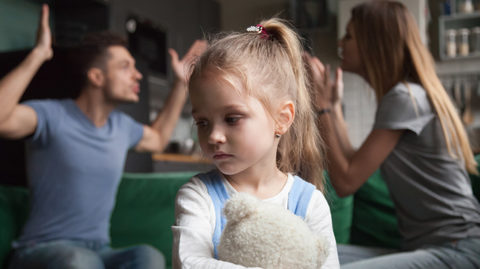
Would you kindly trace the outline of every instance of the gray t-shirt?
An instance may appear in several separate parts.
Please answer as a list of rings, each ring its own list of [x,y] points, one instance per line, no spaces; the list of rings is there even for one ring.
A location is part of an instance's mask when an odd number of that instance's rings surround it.
[[[114,204],[116,192],[122,173],[127,150],[137,144],[143,134],[143,126],[125,114],[114,110],[109,116],[107,123],[101,127],[96,127],[76,105],[74,101],[70,99],[64,100],[45,100],[29,101],[25,103],[36,111],[38,122],[34,135],[27,141],[27,174],[29,182],[31,205],[30,214],[19,240],[13,243],[14,247],[28,246],[36,243],[59,239],[71,239],[92,240],[106,244],[109,240],[109,229],[110,217]]]
[[[403,245],[404,249],[415,249],[426,245],[446,242],[469,237],[480,237],[480,206],[472,192],[470,180],[462,162],[451,157],[447,150],[440,122],[433,110],[425,90],[418,84],[408,83],[409,87],[400,82],[382,98],[377,109],[374,129],[383,129],[405,130],[397,145],[381,166],[382,176],[386,182],[395,205],[400,231],[404,240]]]

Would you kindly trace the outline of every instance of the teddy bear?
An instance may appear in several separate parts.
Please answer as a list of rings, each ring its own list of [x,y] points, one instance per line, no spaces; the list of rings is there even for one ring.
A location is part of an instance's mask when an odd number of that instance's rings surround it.
[[[329,246],[328,241],[324,238],[314,234],[303,220],[288,210],[277,205],[265,202],[245,193],[237,193],[226,202],[223,212],[226,218],[226,225],[222,233],[218,247],[218,256],[219,260],[249,267],[260,267],[265,269],[276,268],[289,268],[304,269],[320,268],[327,258]]]

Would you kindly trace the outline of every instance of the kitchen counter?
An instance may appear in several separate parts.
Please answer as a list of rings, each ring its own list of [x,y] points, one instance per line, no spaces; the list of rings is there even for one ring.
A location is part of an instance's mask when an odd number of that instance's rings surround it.
[[[214,168],[214,166],[209,159],[199,155],[189,155],[170,153],[163,153],[159,154],[152,154],[154,172],[167,172],[190,171],[195,171],[202,172],[210,170]]]

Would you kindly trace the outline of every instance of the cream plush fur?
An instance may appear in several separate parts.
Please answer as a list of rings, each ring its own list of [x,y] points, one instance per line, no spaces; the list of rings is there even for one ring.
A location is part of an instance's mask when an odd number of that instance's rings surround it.
[[[303,220],[286,209],[274,204],[263,202],[252,196],[244,193],[238,193],[226,202],[224,211],[227,221],[218,248],[219,259],[240,265],[251,267],[274,268],[287,268],[304,269],[320,268],[328,255],[328,241],[314,234]]]

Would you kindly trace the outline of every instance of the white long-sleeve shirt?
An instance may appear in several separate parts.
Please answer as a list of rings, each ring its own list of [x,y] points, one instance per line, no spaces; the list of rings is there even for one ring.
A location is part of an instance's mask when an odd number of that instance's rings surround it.
[[[216,219],[214,205],[203,182],[198,177],[193,177],[189,182],[182,186],[177,194],[175,210],[175,224],[172,228],[173,234],[173,268],[246,268],[242,266],[218,260],[213,257],[213,247],[212,238],[216,224],[215,217]],[[327,202],[323,194],[319,191],[315,189],[308,206],[305,221],[311,230],[327,239],[330,245],[329,254],[322,268],[339,268],[339,264],[335,239],[333,232],[330,210]],[[289,192],[292,187],[294,180],[293,176],[289,174],[287,182],[282,190],[276,195],[262,201],[280,205],[287,209],[288,196]],[[237,191],[232,187],[228,181],[222,178],[223,183],[229,196],[234,195]]]

